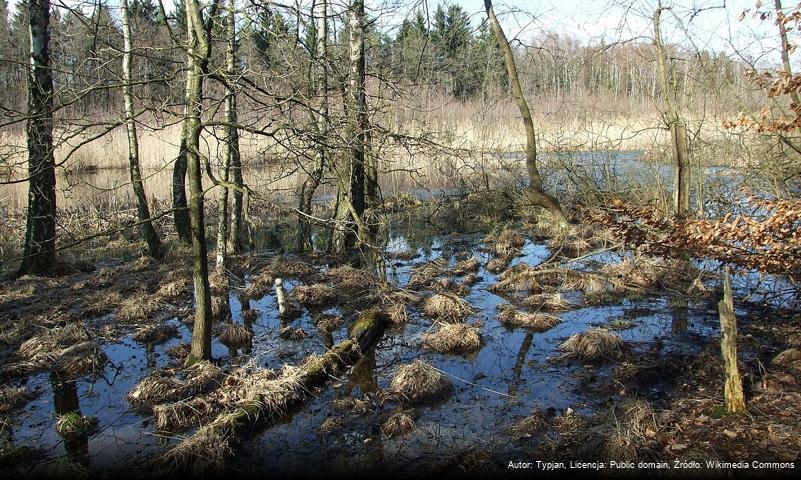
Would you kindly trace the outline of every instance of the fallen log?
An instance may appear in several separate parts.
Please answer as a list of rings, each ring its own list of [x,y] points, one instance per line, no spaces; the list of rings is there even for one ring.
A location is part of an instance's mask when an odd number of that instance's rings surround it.
[[[274,379],[254,384],[251,392],[232,410],[221,414],[156,460],[155,469],[161,471],[200,474],[218,472],[224,468],[226,459],[233,455],[235,447],[241,438],[280,419],[292,408],[302,403],[315,389],[324,385],[328,380],[356,362],[377,345],[387,324],[386,314],[377,310],[370,310],[361,313],[350,329],[349,338],[338,344],[319,357],[313,357],[299,367],[287,367],[282,375]]]

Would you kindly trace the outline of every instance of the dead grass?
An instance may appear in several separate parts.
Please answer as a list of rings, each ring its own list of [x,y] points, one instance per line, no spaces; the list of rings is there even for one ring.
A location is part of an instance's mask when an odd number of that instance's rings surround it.
[[[493,243],[493,249],[497,258],[511,259],[516,257],[521,253],[520,249],[525,245],[525,237],[519,232],[510,228],[506,228],[496,235],[485,238],[485,243]]]
[[[344,325],[344,320],[342,316],[337,315],[325,314],[320,314],[315,319],[315,323],[319,332],[324,333],[330,333]]]
[[[464,300],[452,294],[444,294],[440,293],[432,296],[427,299],[423,306],[423,310],[426,315],[430,317],[443,322],[452,323],[463,322],[467,317],[476,313],[473,307]]]
[[[559,349],[565,353],[563,357],[575,360],[589,363],[600,362],[608,360],[619,360],[624,358],[628,352],[628,348],[624,341],[616,334],[604,328],[594,328],[587,331],[573,335],[560,345]]]
[[[657,442],[655,440],[659,427],[656,420],[656,415],[648,402],[640,399],[628,401],[621,405],[610,410],[607,427],[611,431],[603,443],[602,449],[604,458],[626,460],[630,461],[652,456]]]
[[[434,281],[431,288],[436,292],[441,293],[452,293],[458,296],[463,297],[469,295],[470,291],[469,287],[461,283],[455,281],[449,278],[441,278]]]
[[[574,234],[568,234],[566,235],[559,235],[552,238],[548,243],[548,245],[552,252],[556,253],[557,252],[563,256],[570,258],[576,258],[585,254],[591,251],[593,246],[589,241],[582,237]]]
[[[480,264],[479,260],[473,256],[472,258],[460,262],[455,265],[452,271],[453,274],[457,276],[463,276],[470,273],[474,273],[478,271]]]
[[[472,273],[466,275],[463,279],[463,283],[468,286],[471,286],[477,283],[480,279],[476,274]]]
[[[481,348],[480,328],[474,326],[462,323],[457,324],[442,324],[435,332],[424,335],[422,344],[424,348],[441,353],[448,353],[467,354],[472,353]]]
[[[341,295],[352,296],[369,291],[375,288],[379,282],[375,276],[370,270],[356,268],[346,265],[330,269],[323,273],[322,277],[333,284],[336,292]]]
[[[148,293],[140,292],[122,300],[121,305],[117,310],[116,314],[119,319],[126,322],[138,322],[145,321],[154,317],[163,307],[161,301]]]
[[[211,299],[211,315],[214,320],[219,321],[224,321],[230,317],[230,308],[229,299],[227,293],[224,295],[213,295]]]
[[[280,329],[279,332],[280,337],[287,340],[298,341],[305,339],[306,333],[302,328],[298,327],[287,326]]]
[[[94,341],[88,341],[62,350],[57,357],[53,365],[53,369],[66,379],[74,379],[86,374],[98,375],[102,372],[108,359],[98,342]]]
[[[389,438],[393,438],[406,435],[415,430],[416,426],[414,419],[414,410],[402,410],[393,413],[381,426],[381,430],[384,436]]]
[[[544,332],[549,330],[556,326],[560,321],[558,317],[541,313],[528,313],[515,310],[513,306],[509,304],[505,304],[498,307],[501,311],[498,316],[498,319],[501,324],[510,328],[517,328],[521,327],[530,329],[536,332]]]
[[[158,371],[140,381],[127,395],[128,401],[135,405],[147,405],[151,406],[163,403],[185,399],[219,386],[223,377],[222,371],[216,366],[208,362],[200,362],[180,372],[183,378],[179,378],[178,372],[171,370],[164,370]]]
[[[263,298],[272,290],[274,284],[275,278],[271,271],[266,269],[251,277],[249,286],[245,290],[245,295],[250,298],[256,300]]]
[[[301,285],[294,288],[290,295],[293,300],[306,307],[321,307],[330,304],[337,298],[337,294],[335,290],[327,285],[317,284],[313,285]]]
[[[548,312],[568,311],[572,306],[569,302],[564,299],[560,293],[541,293],[539,294],[534,294],[527,297],[522,301],[524,305],[530,308]]]
[[[497,274],[504,271],[508,268],[510,263],[510,259],[502,258],[493,258],[488,262],[486,266],[486,270],[492,273]]]
[[[489,287],[489,290],[495,292],[519,292],[538,293],[543,290],[538,281],[538,271],[525,264],[520,264],[502,273],[499,277],[499,281]]]
[[[548,427],[548,423],[541,410],[536,410],[533,414],[518,421],[507,430],[514,440],[520,440],[525,438],[529,438],[537,434],[544,432]]]
[[[429,288],[437,277],[444,274],[447,263],[445,260],[440,258],[415,267],[412,270],[412,274],[407,286],[410,290],[419,290]]]
[[[229,347],[234,348],[239,348],[248,346],[252,343],[253,337],[253,332],[243,325],[235,323],[226,323],[218,338],[219,338],[220,342]]]
[[[133,339],[141,343],[150,343],[155,344],[162,343],[178,335],[178,329],[173,325],[162,323],[159,324],[143,326],[136,331],[133,336]]]
[[[168,349],[166,352],[170,357],[177,359],[182,359],[186,358],[189,354],[191,350],[191,344],[187,343],[182,343]]]
[[[31,397],[28,393],[25,387],[17,387],[5,386],[0,389],[0,413],[4,413],[14,409],[26,403]]]
[[[71,412],[59,416],[56,425],[56,430],[62,437],[71,437],[86,436],[97,428],[98,422],[97,418],[93,416],[83,416],[76,412]]]
[[[431,366],[419,360],[410,364],[404,365],[398,368],[389,388],[390,393],[398,396],[405,401],[412,403],[421,403],[438,401],[450,395],[453,389],[451,382]]]
[[[80,323],[73,323],[64,327],[49,329],[23,342],[17,350],[15,355],[22,360],[15,362],[7,362],[0,370],[0,376],[11,377],[22,375],[39,370],[53,370],[66,378],[73,379],[85,374],[96,374],[102,371],[108,359],[99,344],[91,333]]]

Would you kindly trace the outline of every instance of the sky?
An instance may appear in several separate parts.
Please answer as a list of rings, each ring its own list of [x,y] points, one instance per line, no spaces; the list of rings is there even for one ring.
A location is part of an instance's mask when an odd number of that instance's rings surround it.
[[[651,42],[652,34],[651,17],[658,0],[494,0],[495,9],[509,38],[526,45],[536,44],[535,39],[546,33],[557,33],[571,36],[586,44],[593,44],[632,41]],[[667,42],[680,44],[691,50],[705,50],[753,60],[758,66],[765,68],[779,63],[777,29],[772,20],[760,21],[752,17],[756,0],[662,0],[663,5],[671,7],[663,16],[663,36]],[[485,17],[483,0],[366,0],[368,10],[377,17],[379,27],[390,33],[398,27],[404,18],[412,18],[416,10],[428,11],[430,20],[438,4],[459,4],[469,14],[475,28]],[[274,0],[277,4],[292,5],[309,5],[312,0]],[[95,0],[53,0],[54,5],[59,3],[93,5]],[[328,0],[337,9],[342,9],[348,0]],[[793,64],[801,64],[801,48],[793,60]],[[112,8],[116,8],[119,0],[105,0]],[[173,0],[164,0],[167,9],[172,10]],[[748,13],[742,21],[737,20],[744,10]],[[242,3],[268,0],[236,0]],[[793,5],[795,0],[785,0],[786,5]],[[763,2],[772,7],[773,2]]]

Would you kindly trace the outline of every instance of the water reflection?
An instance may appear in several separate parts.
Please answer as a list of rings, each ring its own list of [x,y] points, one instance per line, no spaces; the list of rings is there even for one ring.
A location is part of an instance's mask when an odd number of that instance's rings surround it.
[[[51,381],[53,396],[54,412],[57,419],[66,414],[73,414],[81,415],[77,385],[75,381],[65,381],[59,378],[57,374],[51,374]],[[88,440],[88,435],[84,434],[71,434],[62,436],[69,461],[73,463],[87,468],[90,464]]]

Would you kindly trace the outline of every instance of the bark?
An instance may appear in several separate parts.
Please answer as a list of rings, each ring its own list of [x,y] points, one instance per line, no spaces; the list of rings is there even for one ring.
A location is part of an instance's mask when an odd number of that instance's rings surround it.
[[[316,65],[314,76],[314,84],[321,103],[316,118],[316,132],[320,140],[317,146],[315,162],[315,167],[301,187],[298,221],[298,241],[297,248],[300,252],[313,248],[311,241],[311,224],[307,216],[312,213],[312,201],[316,190],[320,185],[327,159],[327,149],[325,144],[328,132],[328,21],[327,0],[317,0],[316,9],[317,22],[315,43]]]
[[[235,6],[234,0],[228,0],[228,16],[227,31],[228,49],[226,59],[226,67],[229,84],[226,93],[226,111],[226,152],[228,156],[228,166],[234,185],[240,188],[234,190],[232,194],[233,200],[230,215],[230,226],[226,229],[228,238],[226,248],[229,253],[239,253],[242,249],[240,238],[243,219],[243,194],[241,190],[244,186],[238,130],[235,126],[238,122],[238,111],[236,93],[231,85],[233,78],[239,73],[236,61],[237,53]]]
[[[544,192],[542,186],[542,179],[537,166],[537,156],[536,135],[532,116],[521,86],[513,54],[505,34],[495,14],[491,0],[484,0],[485,10],[492,30],[501,49],[514,96],[523,120],[527,138],[526,155],[526,166],[529,179],[529,184],[524,193],[525,197],[533,204],[544,208],[550,212],[555,221],[562,223],[567,223],[567,219],[558,201],[552,196]]]
[[[211,333],[212,323],[211,296],[208,275],[207,252],[204,218],[204,213],[201,160],[199,147],[202,128],[201,118],[203,111],[203,80],[207,72],[211,49],[210,32],[203,21],[199,0],[186,0],[188,30],[192,32],[187,51],[188,57],[195,57],[187,86],[187,107],[186,152],[189,193],[189,208],[191,224],[193,267],[193,279],[195,295],[195,315],[191,349],[186,361],[187,366],[199,361],[211,359]],[[216,13],[218,0],[215,1],[209,14],[212,18]]]
[[[49,38],[50,0],[30,0],[29,5],[30,61],[28,73],[28,104],[27,137],[29,186],[26,233],[23,258],[19,270],[19,274],[43,274],[50,270],[53,265],[55,257],[56,215],[56,190],[55,165],[53,153],[53,83],[50,66]]]
[[[129,152],[129,170],[132,186],[137,202],[137,212],[143,237],[148,247],[148,254],[155,259],[161,256],[161,241],[150,218],[150,213],[142,179],[139,158],[139,151],[137,130],[133,103],[132,80],[132,42],[128,0],[120,0],[122,30],[124,43],[123,62],[123,91],[126,125],[128,137]]]
[[[781,56],[785,72],[792,78],[793,74],[789,54],[790,52],[790,46],[787,35],[787,30],[784,21],[785,17],[782,6],[781,0],[775,0],[775,12],[776,12],[782,46],[781,51]],[[797,91],[793,89],[790,94],[793,103],[797,104],[801,104],[801,99]]]
[[[295,390],[277,393],[269,402],[255,401],[242,403],[234,410],[220,415],[167,453],[160,459],[160,463],[169,469],[187,470],[200,473],[222,468],[215,460],[207,455],[209,447],[216,448],[231,447],[226,450],[229,455],[234,453],[232,449],[243,436],[260,428],[266,428],[284,416],[287,409],[298,405],[313,395],[315,389],[322,386],[331,379],[335,378],[375,348],[382,336],[387,324],[385,314],[374,310],[370,310],[362,313],[350,329],[350,338],[336,345],[322,356],[305,365],[299,376],[301,388],[299,393]],[[273,405],[279,405],[277,412]]]
[[[669,81],[670,73],[667,63],[668,59],[661,34],[660,23],[663,9],[660,5],[655,12],[653,18],[654,37],[660,81],[662,91],[664,115],[671,137],[671,141],[674,171],[673,210],[676,217],[684,217],[689,210],[691,181],[690,175],[689,149],[686,125],[680,114],[675,85]]]
[[[188,169],[187,158],[187,142],[190,126],[190,89],[193,84],[192,76],[196,69],[196,59],[190,53],[187,57],[186,73],[184,119],[182,123],[181,137],[178,155],[173,168],[173,179],[172,192],[173,198],[174,220],[177,234],[180,240],[186,243],[191,243],[192,239],[191,222],[186,191],[186,178]],[[195,43],[195,34],[193,29],[187,27],[187,41],[189,45]]]
[[[737,327],[732,295],[730,274],[727,266],[724,276],[724,297],[718,304],[722,335],[721,344],[721,349],[725,367],[725,379],[724,392],[725,408],[728,413],[740,413],[745,412],[745,402],[737,362]]]

